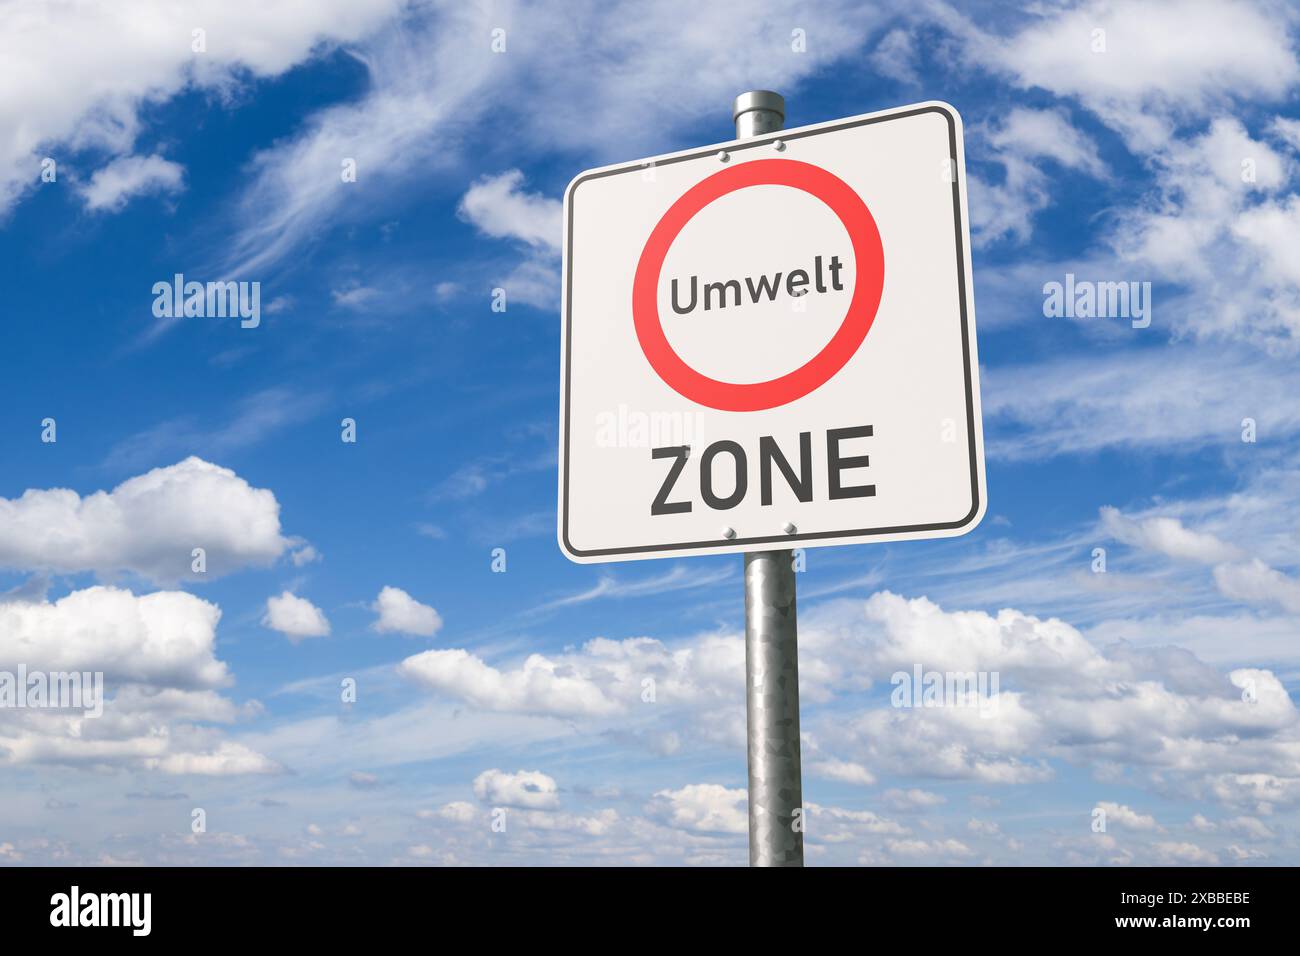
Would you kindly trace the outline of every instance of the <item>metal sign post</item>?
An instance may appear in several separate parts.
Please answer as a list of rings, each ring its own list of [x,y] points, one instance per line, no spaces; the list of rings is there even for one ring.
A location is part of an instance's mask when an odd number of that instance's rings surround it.
[[[565,190],[557,540],[565,556],[581,564],[727,553],[745,554],[748,790],[751,866],[802,866],[805,814],[802,805],[794,549],[958,536],[978,525],[986,503],[961,117],[948,103],[927,102],[790,129],[783,98],[771,91],[750,91],[733,103],[736,140],[584,171]]]
[[[791,550],[748,552],[744,557],[746,632],[746,694],[748,777],[749,853],[751,866],[803,866],[803,839],[795,571]],[[742,94],[734,101],[733,116],[737,138],[747,138],[780,130],[784,127],[784,99],[771,91],[754,91]]]

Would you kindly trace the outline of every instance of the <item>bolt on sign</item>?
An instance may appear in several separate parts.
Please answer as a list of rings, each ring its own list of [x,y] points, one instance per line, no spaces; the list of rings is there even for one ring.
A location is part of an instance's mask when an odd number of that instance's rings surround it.
[[[954,536],[972,530],[985,511],[985,484],[961,117],[953,107],[931,102],[588,171],[576,177],[565,192],[561,432],[558,534],[562,550],[578,563]]]

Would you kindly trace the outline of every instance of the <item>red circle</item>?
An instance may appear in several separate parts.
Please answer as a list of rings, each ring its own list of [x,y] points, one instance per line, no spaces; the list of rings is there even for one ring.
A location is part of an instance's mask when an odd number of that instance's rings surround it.
[[[881,300],[884,268],[883,249],[875,220],[859,196],[843,181],[821,167],[790,159],[763,159],[738,164],[704,179],[681,196],[665,213],[646,242],[635,273],[632,302],[634,324],[638,340],[647,360],[666,384],[687,399],[724,411],[756,411],[780,406],[807,395],[833,377],[855,353],[871,328]],[[658,311],[658,284],[664,262],[671,245],[691,218],[713,201],[736,190],[757,185],[782,185],[800,189],[821,200],[835,213],[848,232],[855,257],[856,274],[853,294],[841,327],[821,351],[800,368],[768,381],[752,383],[724,382],[702,374],[683,361],[666,339]]]

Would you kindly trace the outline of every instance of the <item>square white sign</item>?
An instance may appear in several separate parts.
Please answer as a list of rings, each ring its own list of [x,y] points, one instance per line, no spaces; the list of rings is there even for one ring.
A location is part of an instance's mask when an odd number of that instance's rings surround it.
[[[926,103],[583,172],[566,189],[558,540],[574,561],[592,562],[953,536],[972,530],[985,513],[985,484],[961,119],[947,103]]]

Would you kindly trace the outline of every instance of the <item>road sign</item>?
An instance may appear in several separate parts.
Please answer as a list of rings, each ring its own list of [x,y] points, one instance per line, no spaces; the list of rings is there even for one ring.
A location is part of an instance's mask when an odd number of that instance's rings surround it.
[[[961,119],[947,103],[926,103],[583,172],[565,194],[559,532],[560,547],[575,561],[591,562],[952,536],[970,531],[985,512],[984,471]]]

